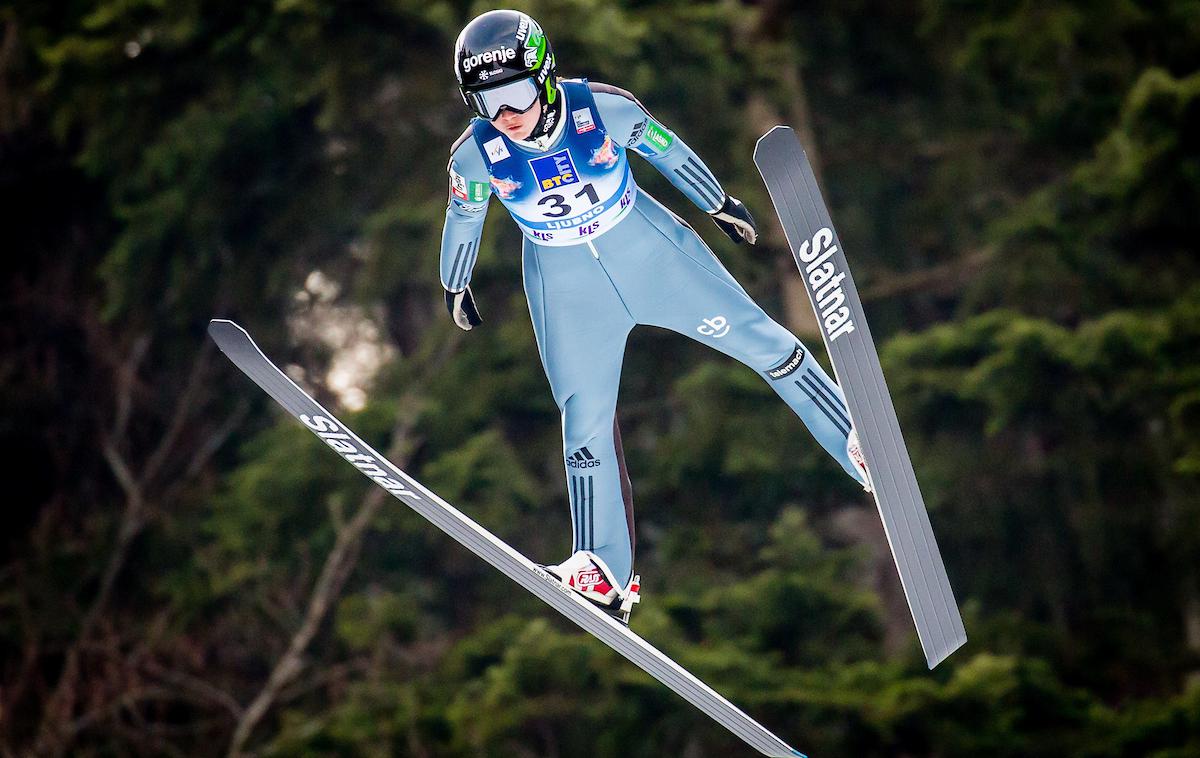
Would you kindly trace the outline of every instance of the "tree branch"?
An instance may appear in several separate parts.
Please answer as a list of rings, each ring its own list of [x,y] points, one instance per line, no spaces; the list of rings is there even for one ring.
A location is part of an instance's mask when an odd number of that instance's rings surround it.
[[[362,536],[384,502],[385,492],[375,489],[369,493],[353,519],[338,533],[335,545],[328,555],[320,575],[314,587],[303,621],[291,640],[287,650],[277,662],[264,686],[245,710],[235,729],[228,753],[231,758],[242,755],[242,749],[254,728],[274,703],[281,689],[295,679],[303,668],[303,655],[355,565]]]
[[[167,428],[155,449],[147,459],[140,478],[144,486],[152,481],[164,464],[172,450],[176,441],[193,413],[196,397],[202,385],[201,379],[209,365],[214,348],[212,340],[205,340],[193,362],[183,391],[179,394]]]
[[[878,276],[879,282],[863,289],[860,299],[864,302],[898,296],[913,291],[935,291],[945,288],[958,288],[976,274],[992,256],[991,250],[976,250],[958,258],[927,268],[900,274],[882,274]]]
[[[141,335],[135,339],[127,360],[117,367],[116,388],[116,401],[114,417],[111,431],[109,435],[110,439],[119,439],[125,436],[132,411],[133,386],[138,367],[148,352],[151,342],[149,335]]]
[[[244,714],[242,707],[232,695],[204,680],[184,672],[165,668],[152,659],[148,659],[142,663],[142,669],[148,674],[176,687],[191,693],[202,700],[219,706],[230,714],[236,720],[242,718]]]
[[[151,342],[149,336],[143,335],[135,340],[128,357],[117,369],[115,414],[111,429],[100,433],[100,450],[125,498],[116,540],[102,574],[97,592],[82,620],[79,631],[64,658],[63,669],[52,693],[46,702],[34,747],[35,754],[59,756],[65,751],[74,732],[63,730],[74,708],[81,655],[92,636],[101,614],[108,606],[116,580],[127,560],[131,546],[146,525],[147,487],[164,465],[193,412],[193,404],[212,350],[206,341],[192,365],[187,383],[176,404],[171,420],[139,476],[119,448],[127,433],[133,405],[133,390],[138,368],[148,352]],[[198,472],[219,447],[211,437],[202,454],[193,459],[188,472]],[[184,483],[178,479],[163,495]],[[225,439],[218,430],[216,440]]]

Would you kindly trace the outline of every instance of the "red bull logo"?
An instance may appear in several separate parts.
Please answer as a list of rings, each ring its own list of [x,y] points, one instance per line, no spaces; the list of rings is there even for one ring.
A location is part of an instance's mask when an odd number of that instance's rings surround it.
[[[592,152],[592,156],[589,161],[589,165],[610,168],[617,162],[619,156],[615,147],[610,137],[606,136],[600,148]]]
[[[523,186],[521,182],[509,178],[503,179],[495,177],[490,177],[490,183],[497,196],[503,199],[507,199],[511,198],[514,192]]]

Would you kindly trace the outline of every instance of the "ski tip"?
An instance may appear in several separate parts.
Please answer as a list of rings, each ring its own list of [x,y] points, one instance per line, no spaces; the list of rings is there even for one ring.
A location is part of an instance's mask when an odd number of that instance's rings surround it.
[[[220,346],[227,344],[229,340],[234,338],[248,340],[250,335],[241,327],[236,323],[227,319],[211,319],[207,330],[210,337]]]
[[[756,142],[754,153],[756,155],[764,142],[772,140],[787,133],[795,133],[791,127],[784,125],[776,125],[761,136]]]
[[[796,750],[793,750],[792,755],[797,757],[800,758],[806,758],[808,757],[804,754]]]

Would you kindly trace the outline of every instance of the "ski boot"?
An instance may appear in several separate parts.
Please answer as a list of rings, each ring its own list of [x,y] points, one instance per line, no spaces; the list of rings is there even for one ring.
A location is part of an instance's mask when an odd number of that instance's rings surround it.
[[[867,493],[873,493],[874,490],[856,430],[851,429],[847,441],[847,453],[851,461],[860,472],[864,481],[862,486]]]
[[[634,575],[627,588],[622,591],[619,584],[606,564],[591,551],[580,550],[560,564],[543,566],[545,570],[564,584],[623,624],[627,625],[634,604],[640,602],[640,575]]]

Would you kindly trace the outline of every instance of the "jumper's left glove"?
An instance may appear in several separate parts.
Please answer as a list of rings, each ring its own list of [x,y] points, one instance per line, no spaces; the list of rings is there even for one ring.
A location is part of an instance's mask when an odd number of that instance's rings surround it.
[[[481,325],[482,321],[469,286],[456,293],[445,289],[445,300],[447,309],[458,327],[465,331],[470,331],[473,327]]]
[[[754,245],[757,238],[757,229],[754,219],[742,202],[726,193],[723,205],[716,211],[709,213],[719,228],[729,236],[734,243],[741,244],[744,240]]]

